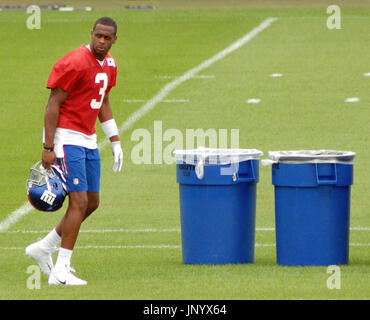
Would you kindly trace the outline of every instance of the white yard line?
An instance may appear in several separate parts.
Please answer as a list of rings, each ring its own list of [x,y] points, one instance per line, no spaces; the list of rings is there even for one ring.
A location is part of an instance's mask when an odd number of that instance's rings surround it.
[[[200,79],[211,79],[215,78],[215,75],[195,75],[191,78]]]
[[[270,26],[278,18],[268,18],[241,38],[236,41],[229,46],[212,57],[204,61],[196,67],[189,70],[179,77],[164,86],[153,98],[148,101],[140,108],[128,117],[128,119],[119,127],[119,132],[122,133],[129,129],[139,120],[156,106],[160,102],[173,90],[183,83],[195,76],[195,75],[238,49],[254,38],[260,33]],[[4,220],[0,222],[0,232],[3,232],[7,230],[14,224],[18,222],[23,217],[34,209],[27,203],[14,211]],[[104,139],[99,143],[98,148],[102,149],[110,143],[109,139]]]
[[[175,245],[161,244],[159,245],[116,245],[112,246],[104,245],[97,246],[93,245],[82,246],[78,246],[75,248],[84,249],[178,249],[182,247],[179,245]]]
[[[142,103],[146,101],[142,99],[125,99],[121,101],[124,101],[122,102],[129,103]]]
[[[163,101],[163,102],[168,103],[184,103],[189,102],[189,99],[166,99],[164,100]]]
[[[85,229],[87,230],[82,229],[78,232],[81,233],[157,233],[176,232],[178,233],[182,231],[181,230],[180,228],[167,228],[163,229],[149,228],[145,228],[141,229]],[[42,234],[50,232],[50,230],[13,230],[11,231],[6,231],[3,233],[10,234]],[[256,228],[256,231],[273,231],[276,229],[274,228]]]
[[[350,227],[350,230],[357,231],[370,231],[370,227]]]
[[[253,98],[249,99],[245,102],[248,104],[256,104],[260,103],[261,99],[256,98]]]
[[[346,99],[345,102],[354,103],[359,102],[360,100],[360,98],[358,97],[350,97]]]
[[[165,228],[161,229],[155,228],[142,228],[138,229],[82,229],[78,232],[83,233],[162,233],[177,232],[177,233],[181,232],[181,228]],[[50,232],[50,230],[12,230],[10,231],[5,231],[2,233],[9,234],[42,234]],[[274,232],[276,228],[272,227],[256,227],[255,231],[262,232]],[[350,230],[353,231],[370,231],[370,227],[351,227]]]
[[[75,249],[178,249],[182,247],[179,245],[159,244],[161,245],[111,245],[113,246],[105,245],[95,245],[79,246],[75,246]],[[15,250],[23,250],[26,248],[22,247],[18,247],[14,246],[15,247],[0,247],[0,250],[6,250],[10,251]]]
[[[272,73],[274,74],[270,74],[270,77],[274,78],[278,78],[283,76],[283,74],[279,73]]]
[[[190,78],[197,79],[211,79],[215,78],[215,75],[194,75]],[[179,76],[163,75],[159,75],[161,76],[157,76],[154,78],[165,79],[174,79],[179,78]]]
[[[158,229],[152,228],[145,228],[141,229],[93,229],[95,230],[87,229],[86,230],[82,229],[78,232],[80,233],[149,233],[170,232],[180,232],[179,228]],[[50,230],[14,230],[10,231],[7,231],[4,233],[9,234],[18,234],[16,233],[25,234],[41,234],[50,232]]]
[[[14,211],[5,219],[0,223],[0,233],[5,231],[9,229],[12,225],[18,222],[22,217],[26,215],[33,210],[33,209],[32,205],[28,202],[23,205]]]
[[[158,245],[111,245],[113,246],[107,245],[92,245],[80,246],[76,246],[75,249],[105,249],[103,250],[112,249],[180,249],[181,245],[160,244]],[[276,243],[255,243],[255,247],[257,248],[276,247]],[[23,250],[26,248],[22,247],[12,246],[14,247],[0,247],[0,250],[10,251],[17,250]],[[370,243],[350,243],[349,246],[354,247],[370,247]]]
[[[189,99],[166,99],[161,102],[168,103],[178,103],[189,102]],[[145,102],[145,100],[139,99],[124,99],[123,102],[128,103],[140,103]]]

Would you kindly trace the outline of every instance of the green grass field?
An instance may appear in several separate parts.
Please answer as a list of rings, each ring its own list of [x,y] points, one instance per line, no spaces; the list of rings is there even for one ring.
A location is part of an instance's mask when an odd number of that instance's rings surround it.
[[[187,101],[174,103],[161,101],[121,135],[125,157],[122,173],[114,174],[111,169],[113,161],[109,144],[101,150],[102,166],[101,207],[83,224],[71,262],[80,277],[88,281],[88,287],[48,287],[46,276],[42,276],[41,289],[27,289],[27,268],[35,263],[24,254],[24,248],[56,225],[63,215],[64,209],[52,214],[44,214],[33,210],[0,233],[0,254],[1,260],[0,299],[122,299],[126,300],[199,299],[370,299],[370,196],[369,168],[370,77],[364,75],[370,72],[369,51],[370,1],[346,2],[341,11],[341,30],[328,30],[326,6],[311,8],[296,7],[296,1],[282,1],[281,8],[267,0],[263,8],[255,8],[257,1],[250,1],[251,6],[233,1],[233,8],[211,9],[175,6],[152,11],[129,11],[119,8],[118,2],[108,0],[106,10],[66,12],[41,11],[41,30],[29,30],[26,26],[27,15],[25,11],[0,11],[1,65],[1,81],[0,92],[2,111],[0,162],[0,224],[27,202],[25,183],[31,166],[41,158],[43,116],[49,93],[45,88],[49,73],[54,63],[67,52],[89,41],[89,34],[94,21],[105,14],[118,22],[118,39],[111,51],[118,65],[117,87],[110,92],[110,99],[118,126],[123,123],[148,100],[156,96],[164,86],[222,50],[249,32],[267,18],[276,17],[276,21],[243,46],[200,72],[203,78],[192,78],[171,90],[165,99]],[[264,152],[265,159],[269,150],[322,149],[347,150],[356,152],[351,200],[350,264],[341,267],[341,289],[331,290],[327,289],[327,267],[284,267],[276,265],[274,191],[271,181],[271,167],[261,167],[257,194],[255,263],[249,264],[213,266],[209,265],[186,265],[182,264],[179,201],[179,195],[175,165],[159,164],[134,165],[130,153],[137,143],[130,138],[134,130],[142,128],[153,133],[154,120],[162,120],[163,130],[174,128],[184,133],[186,129],[239,129],[240,148],[255,148]],[[261,99],[259,104],[247,104],[246,99]],[[104,135],[97,124],[99,142],[104,140]],[[361,98],[357,103],[344,102],[351,97]],[[274,73],[282,73],[283,77],[269,77]],[[87,0],[74,3],[85,5]]]

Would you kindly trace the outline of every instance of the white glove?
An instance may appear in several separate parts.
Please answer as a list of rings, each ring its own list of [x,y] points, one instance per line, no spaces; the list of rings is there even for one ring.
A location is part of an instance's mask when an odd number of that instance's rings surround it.
[[[112,141],[111,144],[112,151],[114,158],[113,172],[120,172],[123,164],[123,152],[122,150],[120,141]]]

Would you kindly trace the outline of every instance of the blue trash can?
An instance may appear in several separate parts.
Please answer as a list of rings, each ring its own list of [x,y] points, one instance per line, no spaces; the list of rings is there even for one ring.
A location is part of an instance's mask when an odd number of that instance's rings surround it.
[[[320,266],[348,264],[349,256],[350,195],[350,187],[353,182],[353,160],[355,156],[353,152],[322,150],[304,150],[302,151],[285,151],[269,152],[269,157],[272,162],[272,182],[275,187],[275,211],[277,264],[291,266]]]
[[[263,153],[254,149],[198,149],[194,150],[176,150],[174,153],[177,160],[177,181],[179,185],[181,225],[182,255],[184,264],[222,264],[253,263],[254,257],[256,194],[256,187],[259,177],[259,158]]]

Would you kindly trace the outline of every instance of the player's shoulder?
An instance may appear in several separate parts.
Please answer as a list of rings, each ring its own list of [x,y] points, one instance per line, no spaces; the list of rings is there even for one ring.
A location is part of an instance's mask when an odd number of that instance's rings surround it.
[[[88,52],[86,47],[82,46],[80,47],[75,49],[71,51],[66,54],[60,59],[57,61],[56,66],[60,66],[66,68],[71,68],[77,70],[78,70],[84,67],[84,63],[86,60],[86,55]]]

